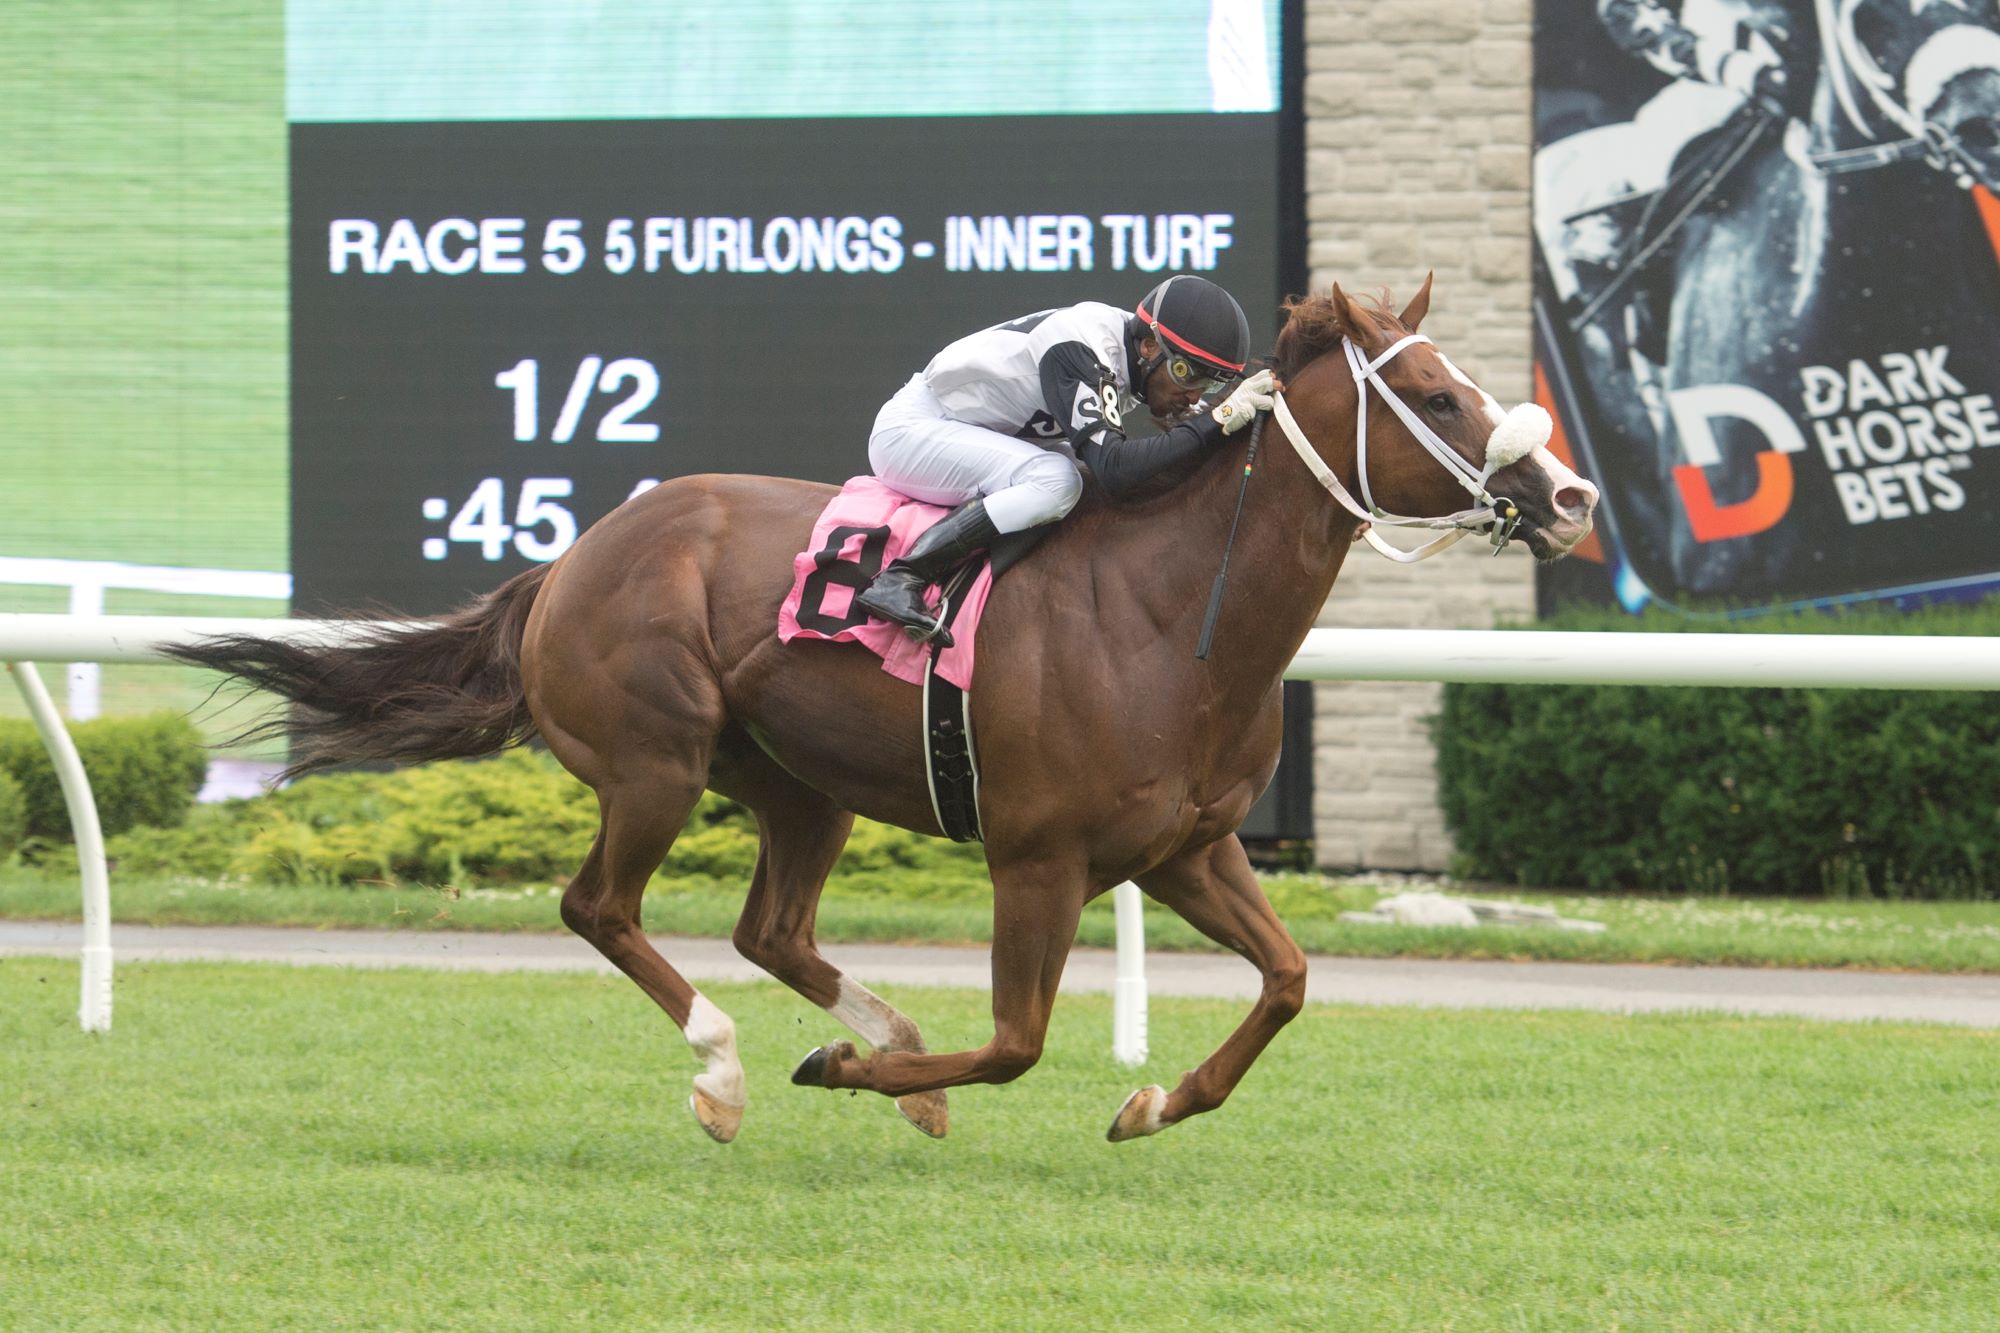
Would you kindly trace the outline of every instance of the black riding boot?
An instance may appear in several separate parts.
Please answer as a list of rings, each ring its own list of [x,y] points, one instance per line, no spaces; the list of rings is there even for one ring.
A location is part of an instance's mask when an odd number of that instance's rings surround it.
[[[857,600],[875,618],[902,625],[920,642],[934,641],[949,649],[954,639],[924,602],[924,592],[969,556],[988,547],[999,534],[987,514],[982,500],[976,499],[962,505],[919,536],[908,552],[881,572]]]

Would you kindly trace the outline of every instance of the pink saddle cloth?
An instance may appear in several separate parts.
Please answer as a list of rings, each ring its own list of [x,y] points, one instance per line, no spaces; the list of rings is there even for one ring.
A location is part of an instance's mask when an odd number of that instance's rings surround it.
[[[850,479],[817,519],[808,548],[794,558],[794,582],[780,609],[778,635],[783,644],[799,638],[861,643],[877,655],[890,675],[920,685],[930,645],[916,643],[901,627],[871,618],[853,602],[875,574],[906,551],[919,535],[951,511],[909,499],[869,476]],[[971,688],[976,630],[993,581],[990,566],[982,564],[950,626],[955,644],[940,655],[937,670],[943,678],[962,689]]]

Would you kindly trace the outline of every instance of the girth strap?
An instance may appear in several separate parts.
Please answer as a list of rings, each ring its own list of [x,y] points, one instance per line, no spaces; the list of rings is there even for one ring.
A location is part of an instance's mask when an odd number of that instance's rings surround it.
[[[923,696],[925,772],[933,810],[943,832],[955,842],[984,841],[979,809],[979,776],[972,734],[969,696],[936,670],[943,649],[934,643],[925,658]],[[948,628],[952,625],[981,563],[975,560],[962,567],[942,588],[941,618]]]

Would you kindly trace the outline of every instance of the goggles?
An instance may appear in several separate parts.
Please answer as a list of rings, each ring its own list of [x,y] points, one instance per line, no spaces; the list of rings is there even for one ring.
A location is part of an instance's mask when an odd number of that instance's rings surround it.
[[[1202,397],[1207,397],[1237,380],[1240,375],[1218,372],[1210,367],[1203,365],[1178,352],[1169,352],[1165,356],[1162,364],[1172,382],[1179,388],[1193,390]]]

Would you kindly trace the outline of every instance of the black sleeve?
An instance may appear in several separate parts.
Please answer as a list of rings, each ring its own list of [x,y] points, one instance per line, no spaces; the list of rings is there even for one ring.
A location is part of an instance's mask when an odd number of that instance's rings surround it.
[[[1221,440],[1223,433],[1211,414],[1203,413],[1160,434],[1134,438],[1123,436],[1116,406],[1117,395],[1112,376],[1083,343],[1071,341],[1052,346],[1039,364],[1047,409],[1063,427],[1077,455],[1107,493],[1115,497],[1125,494],[1147,479],[1210,448]]]

